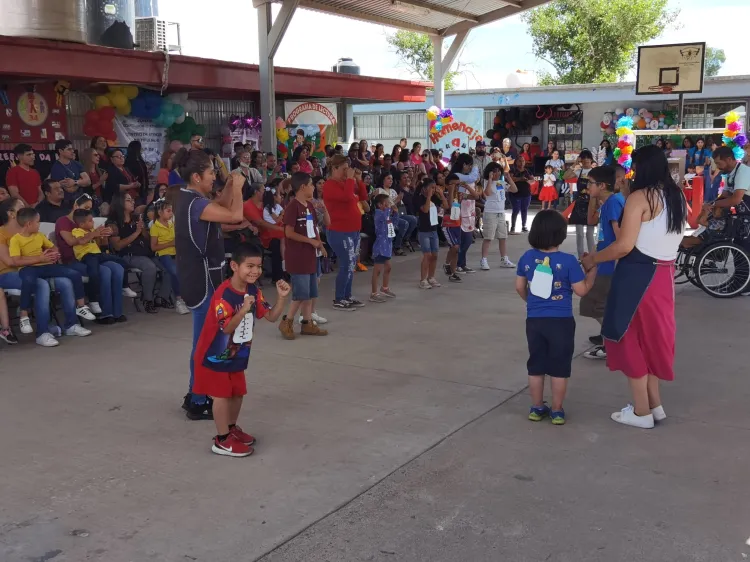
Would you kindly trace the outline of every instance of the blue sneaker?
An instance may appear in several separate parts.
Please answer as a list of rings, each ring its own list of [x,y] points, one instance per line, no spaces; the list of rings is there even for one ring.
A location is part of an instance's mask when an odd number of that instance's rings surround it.
[[[528,419],[536,422],[541,421],[550,414],[550,409],[545,402],[542,407],[535,407],[533,405],[530,409]]]
[[[557,425],[565,425],[565,413],[563,409],[557,411],[551,411],[550,416],[552,424]]]

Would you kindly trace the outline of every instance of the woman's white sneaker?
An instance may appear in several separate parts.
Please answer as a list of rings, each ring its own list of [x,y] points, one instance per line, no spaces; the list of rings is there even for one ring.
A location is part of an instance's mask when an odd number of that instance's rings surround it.
[[[59,341],[53,337],[50,333],[45,333],[40,335],[40,336],[36,338],[36,343],[43,347],[55,347],[59,345]]]
[[[129,287],[123,287],[122,292],[123,296],[127,298],[137,298],[138,294]]]
[[[30,321],[29,317],[21,317],[19,323],[21,333],[25,334],[29,334],[33,333],[33,328]]]
[[[88,306],[84,305],[76,308],[76,315],[87,320],[92,321],[97,319]]]
[[[75,324],[65,330],[65,336],[73,336],[84,337],[89,336],[92,332],[89,330],[78,324]]]
[[[621,424],[644,429],[649,429],[654,427],[654,417],[652,413],[645,416],[639,416],[635,414],[634,407],[630,404],[629,404],[620,411],[611,414],[611,419],[616,422]]]
[[[500,266],[504,268],[515,268],[516,266],[509,258],[508,256],[503,256],[500,261]]]
[[[667,416],[662,405],[656,407],[651,409],[651,412],[653,416],[655,422],[666,420]]]
[[[432,285],[426,280],[422,280],[421,282],[420,280],[419,287],[421,289],[432,289]]]
[[[178,314],[183,315],[187,314],[190,312],[183,299],[177,299],[175,305],[175,309]]]
[[[92,312],[97,315],[102,313],[102,310],[98,302],[89,302],[89,307]]]

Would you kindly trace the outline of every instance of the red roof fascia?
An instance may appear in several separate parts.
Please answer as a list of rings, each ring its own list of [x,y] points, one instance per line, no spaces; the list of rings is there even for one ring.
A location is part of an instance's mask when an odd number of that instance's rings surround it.
[[[88,82],[128,83],[160,87],[166,55],[159,53],[126,50],[57,41],[0,36],[0,49],[3,53],[0,65],[0,75],[70,80]],[[276,93],[304,97],[325,97],[380,101],[425,102],[425,89],[432,85],[426,82],[388,79],[281,67],[275,67]],[[209,90],[219,93],[259,92],[260,88],[259,67],[255,65],[176,55],[169,55],[169,91]]]

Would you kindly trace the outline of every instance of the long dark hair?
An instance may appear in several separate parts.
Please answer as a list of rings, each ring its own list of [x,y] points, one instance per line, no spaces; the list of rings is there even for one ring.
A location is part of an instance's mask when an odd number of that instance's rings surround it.
[[[180,149],[174,158],[173,162],[178,171],[181,178],[188,184],[193,174],[201,175],[207,170],[213,167],[209,156],[204,152],[200,150],[190,150]]]
[[[276,204],[275,199],[275,195],[278,188],[268,188],[264,191],[263,198],[263,207],[268,210],[269,214],[273,214],[273,209]]]
[[[683,230],[687,215],[686,201],[682,191],[672,178],[670,173],[667,159],[663,151],[655,145],[647,145],[633,152],[633,166],[635,173],[630,189],[631,193],[640,190],[645,190],[652,218],[655,216],[655,210],[658,205],[659,191],[663,196],[664,209],[667,214],[667,232],[679,233]]]
[[[121,193],[113,198],[110,205],[110,209],[108,217],[108,222],[113,223],[119,228],[123,227],[125,223],[125,194]]]
[[[141,169],[141,166],[145,165],[145,161],[143,159],[141,154],[142,146],[140,141],[134,140],[129,143],[127,149],[126,153],[125,166],[132,171],[137,171]]]
[[[455,173],[464,174],[463,169],[465,165],[472,165],[473,161],[472,157],[466,153],[460,153],[456,159],[451,168],[451,173]]]

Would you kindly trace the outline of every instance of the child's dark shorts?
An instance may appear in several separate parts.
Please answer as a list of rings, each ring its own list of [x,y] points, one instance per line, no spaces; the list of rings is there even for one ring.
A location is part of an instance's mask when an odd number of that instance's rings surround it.
[[[575,321],[572,316],[561,318],[554,317],[536,318],[526,318],[526,331],[529,353],[527,368],[529,376],[538,376],[547,375],[558,378],[569,378],[571,374],[571,367],[575,344]]]

